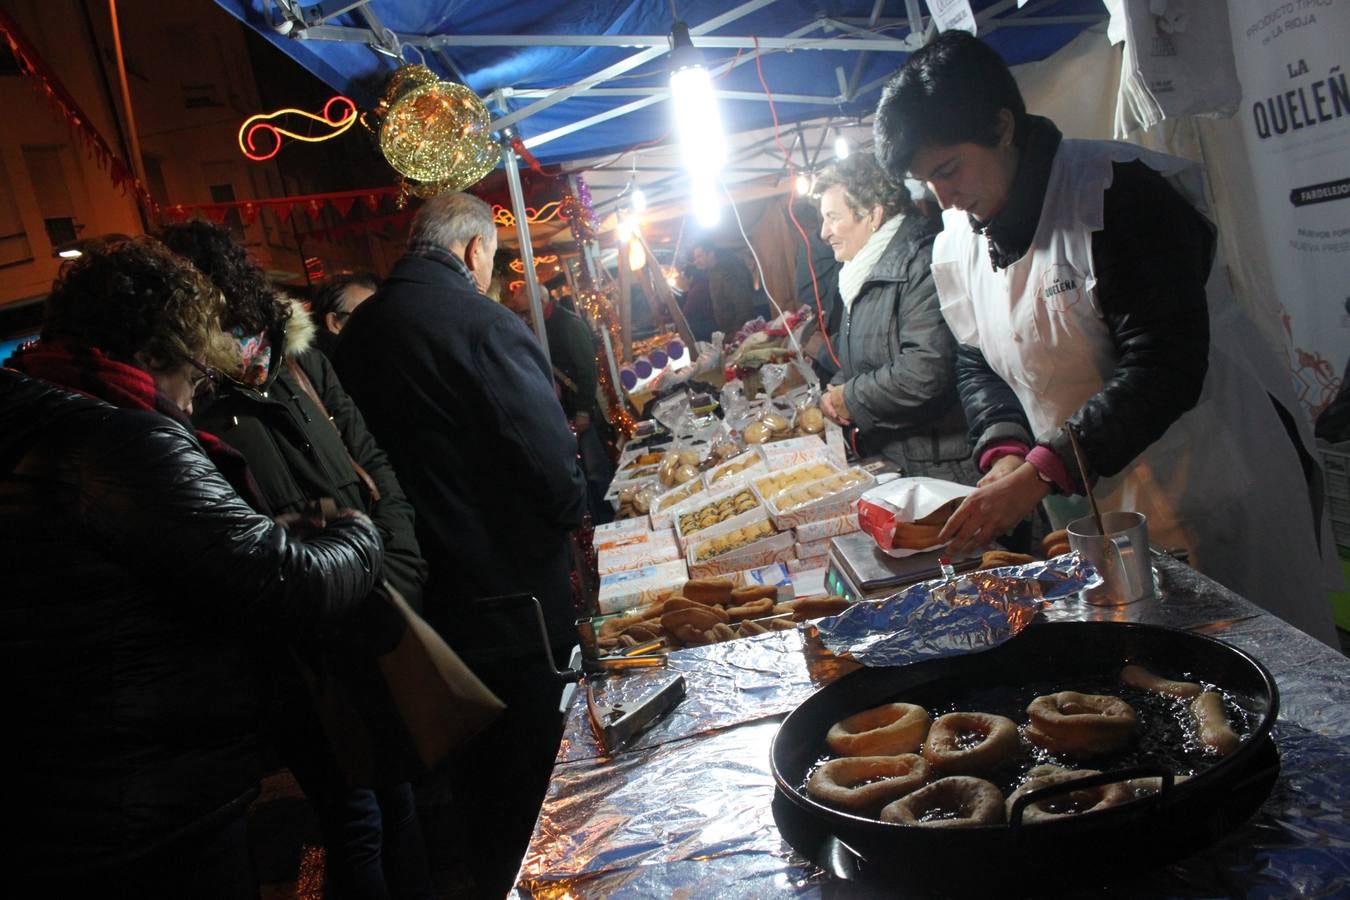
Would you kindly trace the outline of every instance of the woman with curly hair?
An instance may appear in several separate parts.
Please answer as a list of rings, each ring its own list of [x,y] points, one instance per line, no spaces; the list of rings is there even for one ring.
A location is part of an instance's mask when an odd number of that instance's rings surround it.
[[[255,511],[256,489],[240,456],[211,435],[194,430],[186,414],[209,381],[204,364],[217,337],[221,297],[196,271],[155,242],[141,237],[98,246],[62,270],[49,297],[41,338],[11,356],[0,373],[0,562],[7,583],[0,595],[0,679],[6,687],[7,745],[13,773],[6,798],[17,829],[9,840],[6,884],[50,896],[257,896],[245,829],[245,808],[257,791],[260,682],[254,652],[261,635],[288,641],[329,630],[352,613],[380,577],[382,553],[378,534],[365,514],[344,509],[323,528],[300,534]]]
[[[822,220],[821,235],[842,264],[837,285],[844,309],[837,346],[840,366],[822,400],[822,409],[835,423],[853,427],[853,443],[859,455],[883,454],[908,474],[973,484],[977,477],[955,381],[955,341],[943,320],[928,264],[937,227],[917,212],[905,186],[889,181],[870,154],[856,154],[832,164],[816,180]]]
[[[349,506],[368,512],[382,535],[385,549],[385,576],[404,597],[419,607],[426,568],[415,537],[412,510],[384,453],[376,444],[325,355],[312,345],[315,324],[302,306],[278,293],[228,230],[208,222],[196,221],[167,227],[160,234],[165,243],[204,273],[223,294],[226,354],[216,360],[223,376],[214,397],[193,414],[197,426],[216,434],[245,456],[272,513],[295,514],[314,507]],[[333,764],[328,741],[302,685],[286,679],[287,670],[278,666],[278,698],[271,730],[283,757],[314,807],[326,844],[326,882],[331,896],[372,898],[425,896],[429,882],[423,841],[407,773],[400,777],[382,778],[376,787]],[[359,634],[343,637],[351,652],[315,648],[308,661],[352,677],[373,664],[373,654],[361,652]]]

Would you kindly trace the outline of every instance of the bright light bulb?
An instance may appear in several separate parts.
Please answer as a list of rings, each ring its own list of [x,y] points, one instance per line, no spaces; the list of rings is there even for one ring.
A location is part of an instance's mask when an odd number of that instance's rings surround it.
[[[630,270],[635,272],[641,270],[646,262],[646,254],[641,241],[632,241],[629,246],[629,254],[628,258]]]
[[[711,183],[696,180],[693,185],[691,204],[696,221],[701,226],[707,228],[715,227],[720,222],[720,203],[716,189]]]
[[[804,173],[798,175],[795,182],[795,187],[797,194],[804,196],[809,193],[811,184],[809,177]]]
[[[58,256],[63,259],[75,259],[81,257],[83,254],[81,250],[72,248],[59,251]]]
[[[690,66],[673,72],[671,76],[671,97],[674,114],[674,126],[679,139],[685,167],[694,179],[713,180],[723,167],[726,156],[725,140],[712,81],[709,72],[701,66]]]
[[[848,140],[841,134],[836,137],[834,144],[834,155],[836,159],[845,159],[849,156],[850,150],[850,146]]]
[[[643,191],[639,188],[635,186],[632,193],[631,200],[631,204],[634,211],[640,213],[646,210],[647,204],[647,200]]]

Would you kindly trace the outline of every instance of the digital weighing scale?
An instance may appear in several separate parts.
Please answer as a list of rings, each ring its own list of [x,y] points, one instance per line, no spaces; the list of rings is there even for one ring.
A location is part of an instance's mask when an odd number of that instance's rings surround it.
[[[871,536],[865,532],[857,532],[831,539],[825,585],[827,593],[851,601],[884,598],[911,584],[939,577],[943,574],[938,560],[944,551],[929,551],[902,558],[893,558],[880,550]],[[978,556],[953,562],[955,570],[961,572],[976,568],[980,560]]]

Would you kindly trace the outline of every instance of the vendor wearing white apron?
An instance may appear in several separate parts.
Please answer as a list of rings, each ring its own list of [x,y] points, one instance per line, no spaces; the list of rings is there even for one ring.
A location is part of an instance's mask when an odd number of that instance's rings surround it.
[[[884,92],[876,117],[877,156],[893,176],[926,180],[946,212],[933,255],[933,271],[944,315],[958,342],[957,379],[984,478],[943,529],[957,551],[974,548],[997,537],[1026,517],[1049,492],[1083,493],[1066,426],[1079,437],[1100,507],[1144,512],[1154,546],[1185,547],[1194,567],[1315,637],[1337,646],[1327,592],[1339,583],[1310,430],[1293,395],[1290,378],[1232,298],[1223,269],[1214,265],[1215,230],[1187,197],[1201,198],[1199,170],[1193,163],[1117,142],[1063,140],[1051,121],[1028,115],[1016,84],[997,52],[965,32],[946,32],[911,57]]]

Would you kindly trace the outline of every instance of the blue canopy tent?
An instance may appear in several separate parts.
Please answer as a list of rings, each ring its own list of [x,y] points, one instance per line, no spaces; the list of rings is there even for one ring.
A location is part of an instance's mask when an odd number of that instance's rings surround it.
[[[669,107],[669,36],[675,18],[684,21],[714,78],[724,127],[729,134],[762,133],[732,155],[723,184],[770,175],[769,191],[782,193],[771,173],[787,169],[780,145],[801,169],[813,169],[833,123],[858,123],[873,110],[885,81],[936,29],[919,0],[752,0],[732,5],[701,0],[614,0],[588,3],[563,0],[523,0],[495,5],[461,0],[215,0],[219,4],[339,92],[367,107],[376,102],[390,74],[405,62],[422,62],[449,80],[462,82],[483,97],[492,113],[494,132],[510,128],[541,162],[565,164],[572,171],[593,170],[600,158],[648,145],[674,145]],[[1101,0],[972,0],[980,34],[1012,65],[1044,59],[1107,14]],[[503,153],[538,332],[543,340],[531,244],[514,151]],[[678,159],[663,160],[653,201],[683,192]],[[608,199],[598,198],[600,212],[622,191],[622,180]],[[801,126],[815,120],[814,132]]]
[[[793,122],[832,113],[854,117],[872,111],[884,82],[933,27],[917,0],[752,0],[732,6],[705,0],[617,0],[583,3],[560,0],[524,0],[496,5],[458,0],[324,0],[216,0],[225,8],[335,89],[367,106],[376,100],[388,75],[403,61],[423,62],[449,79],[463,82],[488,101],[498,127],[516,125],[526,145],[542,162],[564,162],[617,152],[640,142],[657,141],[669,132],[667,59],[674,8],[715,73],[728,131],[766,128],[772,121],[757,67],[774,96],[780,122]],[[1012,65],[1046,58],[1090,25],[1107,17],[1102,0],[973,0],[980,33]]]

